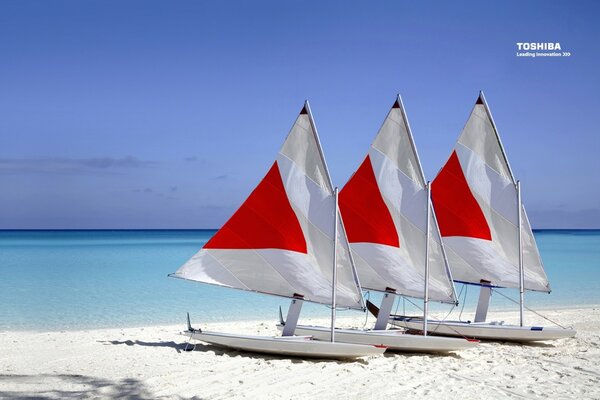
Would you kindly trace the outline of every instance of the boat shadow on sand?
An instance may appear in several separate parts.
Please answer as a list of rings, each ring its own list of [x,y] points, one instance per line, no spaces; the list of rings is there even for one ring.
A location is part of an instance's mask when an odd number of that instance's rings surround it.
[[[165,341],[151,342],[136,340],[103,340],[97,342],[107,345],[119,345],[134,346],[157,347],[164,347],[171,348],[175,349],[178,353],[185,351],[186,343],[177,343],[173,341]]]
[[[178,353],[189,352],[211,352],[218,356],[241,357],[251,359],[276,360],[289,359],[293,363],[298,363],[309,362],[313,363],[334,362],[340,364],[355,363],[368,364],[368,359],[359,358],[355,359],[341,360],[313,358],[307,358],[261,353],[256,353],[239,350],[235,350],[208,344],[199,343],[195,344],[188,344],[187,342],[177,343],[173,341],[165,341],[151,342],[136,340],[109,340],[107,341],[97,341],[106,345],[146,346],[147,347],[165,347],[175,349]],[[457,359],[462,359],[461,355],[453,352],[447,353],[428,353],[410,352],[392,351],[388,350],[382,355],[387,358],[404,357],[452,358]]]
[[[515,342],[499,340],[493,340],[487,339],[481,343],[484,343],[501,346],[518,347],[544,348],[556,348],[557,346],[551,343],[541,341],[523,342]]]

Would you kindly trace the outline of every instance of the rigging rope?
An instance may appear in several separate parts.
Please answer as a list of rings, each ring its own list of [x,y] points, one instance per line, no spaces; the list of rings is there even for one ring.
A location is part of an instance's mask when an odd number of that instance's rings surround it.
[[[403,315],[406,315],[406,304],[405,299],[406,298],[402,297],[403,301]],[[399,306],[399,301],[398,304]]]
[[[464,284],[463,285],[460,292],[458,297],[460,298],[460,296],[462,293],[463,289],[465,290],[464,299],[463,297],[462,306],[459,315],[458,319],[462,322],[462,319],[461,319],[463,311],[465,306],[468,289],[468,285]]]
[[[524,308],[531,312],[548,321],[562,328],[563,329],[567,329],[567,328],[555,321],[547,317],[524,305],[523,306]],[[518,305],[521,303],[500,292],[490,288],[492,291],[499,294],[510,301]]]
[[[444,322],[452,312],[456,306],[457,305],[453,305],[449,312],[448,312],[444,318],[440,321],[438,322]],[[440,326],[440,324],[438,324],[436,328],[431,332],[434,333],[435,333]],[[464,335],[463,336],[464,338]]]
[[[456,306],[457,305],[453,305],[449,312],[448,312],[444,318],[440,320],[433,317],[429,317],[428,319],[438,323],[435,329],[431,330],[431,333],[435,333],[440,326],[442,325],[441,323],[445,321],[452,312]],[[466,336],[460,332],[449,325],[445,325],[448,329],[452,330],[456,335],[468,340],[471,339],[467,336]],[[410,300],[410,299],[403,297],[403,298],[407,300],[417,308],[422,311],[424,311],[422,308]],[[425,319],[425,314],[424,317]]]
[[[369,311],[366,311],[365,314],[365,320],[363,325],[363,329],[365,329],[367,325],[369,313]],[[365,303],[370,300],[370,291],[367,290],[365,293]]]

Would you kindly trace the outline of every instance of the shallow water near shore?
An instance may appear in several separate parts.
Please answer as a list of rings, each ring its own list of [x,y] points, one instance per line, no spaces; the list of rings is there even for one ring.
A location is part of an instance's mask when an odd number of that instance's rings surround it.
[[[166,277],[190,257],[214,234],[215,230],[120,230],[116,231],[0,231],[0,330],[68,330],[184,323],[187,310],[197,322],[215,322],[237,320],[276,320],[279,305],[286,311],[289,303],[287,299],[183,281]],[[553,293],[526,293],[526,305],[538,310],[600,304],[600,230],[542,230],[535,233]],[[457,285],[457,291],[466,296],[462,318],[468,319],[474,310],[478,293],[478,287]],[[516,305],[495,293],[490,310],[519,309]],[[323,306],[304,304],[304,316],[327,316],[331,311]],[[409,301],[398,301],[398,310],[412,314],[419,312]],[[445,305],[431,304],[432,312],[445,314],[451,308]],[[504,289],[502,293],[517,300],[519,291]],[[359,316],[356,311],[339,311],[340,316]],[[370,292],[370,299],[378,304],[380,296]],[[462,304],[453,310],[459,314]],[[419,301],[411,299],[417,306]]]

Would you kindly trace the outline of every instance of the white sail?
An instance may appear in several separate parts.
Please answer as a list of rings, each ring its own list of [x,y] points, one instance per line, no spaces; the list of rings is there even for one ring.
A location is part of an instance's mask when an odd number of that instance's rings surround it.
[[[172,275],[176,277],[206,283],[288,297],[301,296],[308,301],[331,304],[333,267],[335,202],[334,193],[309,107],[306,103],[285,141],[274,163],[267,174],[242,205],[217,233],[211,238],[199,252]],[[347,243],[340,224],[338,228],[337,265],[337,306],[364,309],[364,304]]]
[[[456,281],[479,284],[484,283],[502,287],[519,288],[519,260],[518,203],[516,183],[488,107],[481,93],[450,157],[432,183],[432,196],[453,277]],[[549,292],[550,288],[524,207],[522,229],[523,245],[524,289]]]
[[[419,298],[424,298],[427,213],[428,204],[426,183],[401,101],[398,97],[371,146],[367,156],[340,193],[340,208],[362,286],[366,288],[381,291],[392,289],[399,294]],[[430,212],[429,272],[429,299],[452,303],[456,301],[454,287],[451,279],[434,213]]]

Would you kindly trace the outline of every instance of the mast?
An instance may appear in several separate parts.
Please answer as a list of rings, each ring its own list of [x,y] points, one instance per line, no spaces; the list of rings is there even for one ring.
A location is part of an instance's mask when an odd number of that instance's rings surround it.
[[[334,229],[333,264],[332,292],[332,304],[331,327],[331,336],[330,340],[332,343],[335,342],[335,331],[336,309],[336,299],[337,267],[337,238],[338,216],[338,189],[336,186],[334,190],[335,204]]]
[[[446,272],[452,285],[452,289],[454,294],[454,305],[458,305],[459,301],[458,297],[456,293],[456,288],[454,282],[455,282],[452,276],[452,273],[445,246],[440,230],[435,210],[435,206],[431,200],[431,198],[429,195],[430,201],[431,211],[433,218],[436,222],[435,227],[434,227],[438,238],[440,239],[440,246],[442,251]]]
[[[484,95],[483,91],[480,91],[479,98],[483,104],[487,115],[488,115],[490,122],[493,128],[494,133],[500,148],[501,153],[506,164],[510,177],[514,184],[515,180],[514,175],[507,156],[497,128],[494,120]]]
[[[425,256],[424,291],[424,308],[423,331],[423,335],[427,337],[427,323],[428,313],[429,291],[429,253],[430,231],[430,217],[431,201],[430,182],[428,181],[426,185],[427,196],[426,227],[426,237]]]
[[[412,132],[402,99],[400,93],[397,96],[397,101],[400,107],[400,110],[407,129],[407,134],[411,147],[416,159],[416,163],[418,167],[419,174],[423,184],[427,184],[425,176],[419,156],[414,140]]]
[[[335,270],[337,264],[336,256],[337,252],[336,248],[337,244],[337,228],[339,213],[337,187],[334,188],[332,180],[323,151],[320,139],[308,100],[305,100],[304,106],[307,112],[319,153],[322,162],[324,167],[327,178],[327,182],[329,186],[330,190],[334,192],[335,200],[335,206],[336,212],[335,217],[334,238],[334,277],[337,278],[337,273]],[[348,246],[350,262],[351,260],[352,271],[356,286],[359,293],[363,290],[362,289],[352,254]],[[361,294],[360,299],[360,303],[363,310],[365,310],[366,306],[363,298]],[[347,236],[342,222],[342,232],[347,241]],[[335,289],[334,287],[333,299],[335,300]],[[334,284],[336,283],[336,279],[334,279]],[[332,330],[332,339],[334,335]],[[335,309],[335,304],[333,308]]]
[[[326,160],[324,156],[320,139],[308,100],[305,100],[304,106],[307,112],[312,129],[314,137],[317,144],[317,148],[327,176],[327,182],[329,186],[329,190],[333,191],[333,184]]]
[[[520,181],[517,181],[516,186],[517,191],[518,221],[518,230],[519,252],[519,280],[520,302],[520,326],[524,326],[524,276],[523,253],[522,226],[522,205],[520,185]]]
[[[430,189],[429,190],[430,184],[426,179],[416,146],[412,132],[403,102],[401,95],[397,93],[397,101],[400,107],[400,110],[407,129],[407,135],[412,149],[416,159],[419,172],[422,182],[427,186],[428,196],[428,213],[432,211],[434,220],[437,221],[437,218],[435,214],[435,210],[431,202]],[[439,224],[435,223],[435,228],[440,239],[440,245],[448,278],[452,286],[454,300],[454,304],[458,304],[458,300],[456,294],[456,290],[449,265],[446,252],[439,228]],[[428,293],[428,275],[427,273],[425,285]],[[429,227],[427,233],[427,240],[429,240]],[[428,214],[428,224],[430,217]],[[428,246],[429,242],[425,245]],[[483,93],[481,93],[482,97]]]

